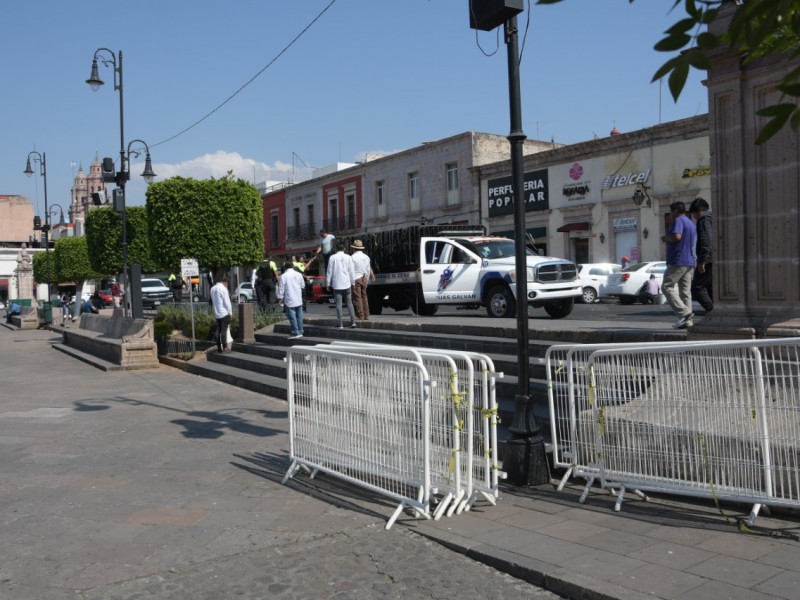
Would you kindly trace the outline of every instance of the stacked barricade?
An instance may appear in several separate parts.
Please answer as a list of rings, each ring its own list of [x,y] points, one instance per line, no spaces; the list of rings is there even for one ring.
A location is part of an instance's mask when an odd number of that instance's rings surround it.
[[[448,516],[470,509],[480,498],[494,505],[499,493],[499,479],[506,476],[499,468],[497,424],[496,380],[504,375],[495,371],[493,362],[488,356],[474,352],[425,348],[414,348],[355,342],[333,341],[332,348],[350,348],[356,352],[382,356],[402,357],[414,353],[420,357],[438,387],[444,392],[432,395],[432,412],[441,411],[443,417],[455,410],[453,424],[444,427],[442,436],[433,440],[434,446],[451,455],[446,473],[447,479],[458,478],[452,499],[444,493],[434,517],[438,519],[446,509]],[[449,373],[436,368],[436,364],[445,358],[453,361],[455,370]],[[461,499],[451,503],[454,497]],[[454,436],[453,431],[457,431],[460,435]]]
[[[313,478],[317,471],[322,471],[390,497],[401,502],[385,526],[389,529],[405,506],[422,516],[438,518],[468,509],[480,495],[494,504],[498,487],[496,413],[493,366],[488,358],[468,353],[386,346],[338,344],[334,346],[294,347],[287,354],[287,367],[291,449],[291,463],[284,482],[302,468],[310,470]],[[421,399],[409,400],[404,365],[414,365],[416,374],[425,373]],[[418,422],[421,412],[401,408],[424,402],[425,426]],[[480,392],[478,409],[474,399],[475,389]],[[431,513],[431,501],[437,501],[435,510]],[[483,368],[476,376],[475,363]]]
[[[579,399],[566,427],[559,428],[561,435],[575,433],[575,443],[563,446],[575,454],[575,464],[581,465],[577,472],[588,479],[582,501],[597,478],[602,488],[619,490],[615,509],[620,510],[626,489],[677,494],[754,504],[747,521],[752,525],[762,505],[800,507],[800,338],[784,339],[632,345],[592,349],[579,375],[569,375],[576,387],[571,396]],[[566,355],[553,354],[554,361],[564,359]]]

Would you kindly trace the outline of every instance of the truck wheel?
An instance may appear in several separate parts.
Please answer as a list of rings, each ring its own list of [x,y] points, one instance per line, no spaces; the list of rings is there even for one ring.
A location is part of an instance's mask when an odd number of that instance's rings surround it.
[[[574,299],[571,298],[550,302],[544,305],[545,310],[550,317],[557,319],[567,317],[572,311],[574,304]]]
[[[369,291],[367,295],[369,310],[371,315],[380,315],[382,312],[382,296],[375,294],[370,294]]]
[[[438,305],[431,305],[427,304],[420,300],[419,303],[411,306],[412,311],[416,314],[423,316],[434,316],[438,309]]]
[[[486,305],[487,313],[490,317],[505,318],[514,316],[516,312],[516,302],[510,290],[504,286],[495,286],[489,292],[486,299]]]

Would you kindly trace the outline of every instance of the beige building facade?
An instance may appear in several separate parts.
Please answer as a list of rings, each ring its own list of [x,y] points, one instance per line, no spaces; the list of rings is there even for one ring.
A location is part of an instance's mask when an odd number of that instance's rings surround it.
[[[524,156],[526,211],[526,229],[546,253],[582,263],[609,262],[619,263],[623,255],[633,262],[664,260],[665,250],[660,240],[666,229],[665,215],[674,201],[689,203],[700,195],[711,203],[708,115],[704,115]],[[513,202],[510,161],[476,167],[471,173],[481,199],[483,222],[491,233],[514,235]]]

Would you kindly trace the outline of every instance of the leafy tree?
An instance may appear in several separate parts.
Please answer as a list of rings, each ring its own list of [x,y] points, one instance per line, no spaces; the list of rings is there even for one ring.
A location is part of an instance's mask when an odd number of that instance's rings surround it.
[[[94,271],[108,275],[121,272],[122,268],[122,223],[121,214],[108,207],[101,207],[90,210],[86,219],[86,234],[89,256]],[[158,266],[151,257],[147,209],[143,206],[126,207],[126,236],[128,247],[128,264],[141,264],[143,273],[152,273],[158,270]]]
[[[215,271],[237,265],[245,266],[258,264],[263,255],[263,206],[257,188],[242,179],[234,180],[230,173],[226,178],[199,180],[190,178],[174,177],[149,185],[147,192],[147,204],[152,256],[158,264],[167,269],[178,269],[181,258],[196,258],[201,265]]]
[[[58,281],[63,282],[75,281],[76,287],[76,314],[80,309],[81,288],[85,280],[92,279],[101,276],[92,267],[89,257],[87,238],[83,236],[62,238],[57,240],[54,247],[55,263],[55,270],[58,276]]]
[[[686,15],[667,30],[664,38],[655,45],[656,51],[676,53],[655,72],[653,82],[667,76],[672,97],[677,100],[685,85],[690,69],[709,70],[707,53],[724,45],[740,53],[744,64],[768,57],[779,57],[790,62],[800,58],[800,0],[748,0],[740,3],[733,15],[728,30],[718,35],[705,30],[716,17],[722,5],[732,0],[673,0],[673,10],[683,2]],[[755,141],[759,144],[769,139],[788,123],[795,132],[800,128],[800,64],[796,63],[775,86],[782,96],[780,103],[760,109],[757,114],[769,118]],[[563,0],[537,0],[537,4],[555,4]]]
[[[52,283],[58,282],[55,273],[54,257],[51,252],[50,259],[50,276],[48,279],[48,267],[47,256],[45,252],[38,252],[33,254],[32,258],[33,272],[34,280],[38,283],[46,283],[48,280]]]

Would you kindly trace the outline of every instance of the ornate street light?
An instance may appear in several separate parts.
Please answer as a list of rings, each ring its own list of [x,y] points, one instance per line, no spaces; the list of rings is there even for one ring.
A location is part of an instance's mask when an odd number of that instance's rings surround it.
[[[43,231],[45,247],[47,272],[47,302],[51,302],[51,265],[49,253],[49,232],[50,228],[47,189],[46,153],[40,153],[36,151],[31,151],[28,155],[24,172],[29,178],[34,172],[31,165],[31,158],[34,162],[38,162],[40,166],[40,174],[43,178],[44,184],[45,224],[37,226],[37,219],[34,219],[34,228]]]
[[[149,149],[146,143],[140,140],[134,140],[128,146],[127,156],[124,138],[123,70],[123,61],[121,49],[116,57],[112,51],[106,48],[100,48],[95,51],[92,63],[90,78],[85,81],[95,92],[105,83],[99,77],[98,61],[102,62],[104,66],[112,65],[114,74],[114,89],[119,92],[120,154],[120,169],[111,178],[116,184],[118,188],[116,192],[114,206],[122,214],[122,252],[123,256],[122,283],[130,299],[130,289],[128,273],[126,205],[125,190],[126,183],[130,178],[128,163],[132,143],[141,143],[146,149],[145,169],[142,175],[146,182],[150,183],[156,175],[153,171]],[[128,301],[123,304],[124,315],[128,317]],[[133,150],[134,155],[138,157],[139,151]]]

